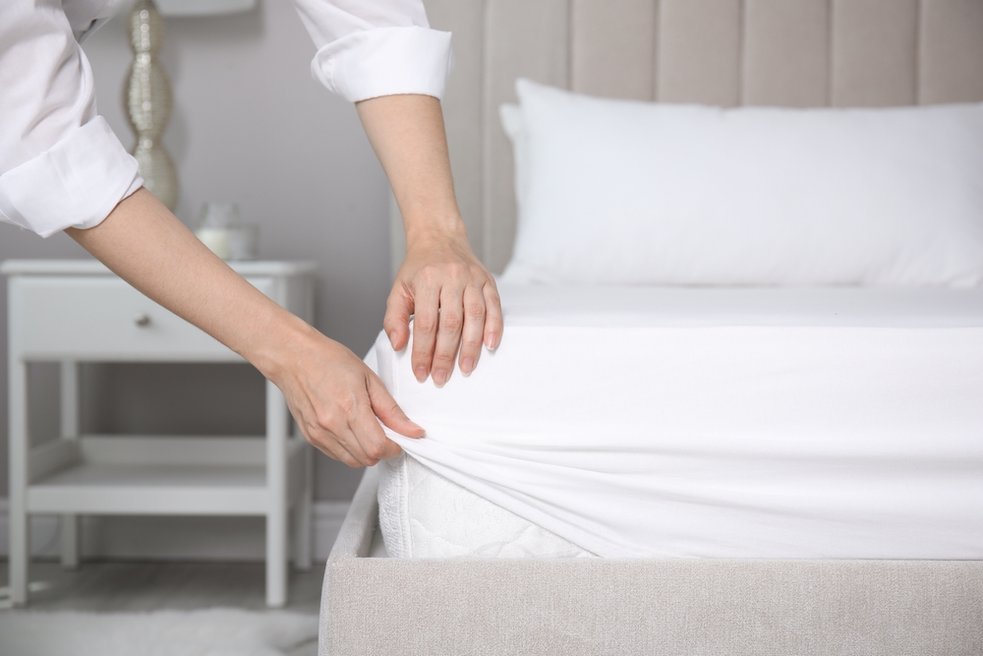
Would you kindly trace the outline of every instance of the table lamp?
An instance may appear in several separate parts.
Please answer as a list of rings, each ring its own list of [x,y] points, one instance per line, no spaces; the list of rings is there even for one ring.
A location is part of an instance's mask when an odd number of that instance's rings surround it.
[[[159,61],[158,53],[163,38],[164,28],[162,16],[204,16],[239,12],[248,10],[255,6],[255,0],[136,0],[129,17],[129,37],[134,56],[124,87],[124,101],[130,125],[136,134],[136,143],[132,153],[137,160],[147,188],[173,211],[177,204],[179,188],[177,174],[172,160],[162,144],[162,135],[167,125],[172,107],[172,94],[169,79]]]

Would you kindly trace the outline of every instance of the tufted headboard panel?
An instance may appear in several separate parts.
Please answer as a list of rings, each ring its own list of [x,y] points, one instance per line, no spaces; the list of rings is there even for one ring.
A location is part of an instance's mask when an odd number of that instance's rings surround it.
[[[492,270],[499,273],[510,258],[515,229],[512,152],[498,120],[498,105],[515,100],[514,79],[520,76],[581,92],[612,97],[722,105],[839,106],[880,106],[983,101],[983,0],[425,0],[432,26],[453,32],[455,66],[443,102],[457,193],[475,250]],[[394,229],[394,262],[402,261],[402,230]]]

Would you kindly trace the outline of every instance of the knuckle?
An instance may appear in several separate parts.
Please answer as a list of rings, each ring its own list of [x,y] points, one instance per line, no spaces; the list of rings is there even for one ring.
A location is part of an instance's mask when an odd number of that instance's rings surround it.
[[[309,427],[315,430],[326,430],[330,431],[338,421],[338,417],[337,413],[329,409],[325,409],[317,412],[315,419],[315,423]]]
[[[343,396],[336,401],[341,415],[346,418],[349,417],[358,409],[359,405],[358,401],[354,394],[348,394],[350,395]]]
[[[319,429],[328,431],[334,433],[334,429],[347,423],[348,418],[355,412],[357,405],[353,399],[343,398],[337,401],[334,407],[319,411],[317,415],[317,424]]]
[[[365,451],[369,459],[375,461],[374,464],[384,457],[385,453],[385,445],[381,443],[374,443],[366,446]]]
[[[498,291],[494,284],[487,284],[484,289],[484,292],[488,300],[493,303],[496,304],[500,303],[500,296]]]
[[[418,316],[415,320],[415,328],[417,331],[425,334],[434,332],[436,328],[436,322],[431,316]]]
[[[466,352],[472,354],[479,352],[482,342],[480,336],[476,338],[470,337],[464,339],[461,346],[462,352]]]
[[[447,312],[441,315],[441,329],[452,332],[456,332],[461,329],[463,322],[462,316],[455,312]]]
[[[434,350],[434,344],[432,340],[428,342],[422,340],[418,340],[414,342],[413,355],[413,361],[416,363],[421,360],[430,358]]]
[[[419,278],[428,285],[432,285],[438,282],[441,277],[440,267],[432,264],[429,264],[422,267],[419,272]]]
[[[429,368],[432,360],[433,354],[432,350],[425,350],[427,351],[414,352],[411,362],[415,370],[416,368],[425,367]]]
[[[444,365],[445,367],[453,364],[455,358],[454,358],[453,354],[449,354],[444,352],[439,352],[434,355],[433,360],[435,366]]]
[[[485,314],[485,304],[473,301],[466,304],[465,309],[465,314],[472,318],[483,318]]]

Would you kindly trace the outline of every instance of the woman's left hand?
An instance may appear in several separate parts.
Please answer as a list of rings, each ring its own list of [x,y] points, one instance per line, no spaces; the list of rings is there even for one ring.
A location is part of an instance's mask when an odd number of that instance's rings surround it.
[[[410,336],[409,317],[413,316],[412,370],[421,383],[430,375],[439,388],[450,378],[457,358],[461,372],[466,376],[473,372],[480,357],[482,345],[492,350],[498,347],[503,331],[501,302],[494,279],[474,255],[465,234],[428,233],[423,235],[408,236],[407,255],[397,275],[387,303],[384,327],[394,349],[401,350],[407,346]]]

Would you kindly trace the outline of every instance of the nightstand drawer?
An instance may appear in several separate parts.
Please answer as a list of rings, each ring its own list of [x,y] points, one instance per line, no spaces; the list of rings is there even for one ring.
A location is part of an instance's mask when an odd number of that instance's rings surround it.
[[[15,320],[11,325],[11,347],[26,358],[61,358],[103,360],[240,360],[239,356],[199,329],[158,305],[120,279],[112,276],[53,276],[49,277],[15,277],[10,282],[10,309]],[[248,278],[250,282],[268,296],[273,296],[274,282],[273,278]]]

